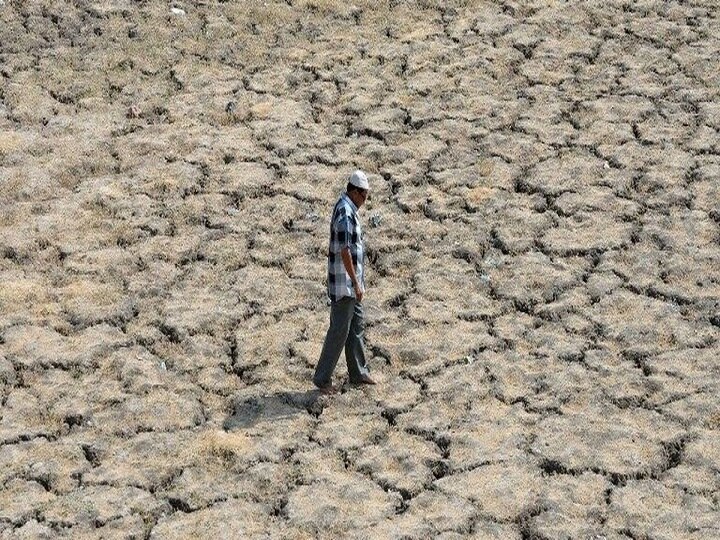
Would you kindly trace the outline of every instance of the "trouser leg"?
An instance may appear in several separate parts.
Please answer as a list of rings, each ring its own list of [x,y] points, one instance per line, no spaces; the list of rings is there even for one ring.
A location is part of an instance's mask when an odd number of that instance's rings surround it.
[[[345,354],[350,381],[354,382],[358,382],[363,375],[368,375],[369,372],[364,351],[364,332],[365,328],[364,315],[362,304],[358,302],[354,302],[353,316],[345,344]]]
[[[332,303],[330,313],[330,324],[325,339],[322,351],[314,374],[313,381],[316,386],[322,387],[330,384],[332,375],[340,355],[347,339],[354,313],[355,298],[345,297]]]

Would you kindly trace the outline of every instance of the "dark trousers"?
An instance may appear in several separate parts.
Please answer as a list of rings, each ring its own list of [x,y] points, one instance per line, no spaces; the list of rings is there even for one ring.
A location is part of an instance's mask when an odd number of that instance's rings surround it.
[[[313,379],[315,385],[321,387],[330,384],[332,375],[341,353],[344,347],[350,382],[358,382],[363,375],[368,375],[369,371],[364,352],[364,315],[362,304],[351,297],[344,297],[331,303],[330,318],[330,323]]]

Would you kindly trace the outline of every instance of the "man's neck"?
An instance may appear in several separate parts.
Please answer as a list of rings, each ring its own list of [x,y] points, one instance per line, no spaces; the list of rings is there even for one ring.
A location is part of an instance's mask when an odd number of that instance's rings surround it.
[[[347,192],[345,192],[344,195],[346,199],[350,202],[354,211],[357,212],[359,208],[357,204],[353,199],[351,195]]]

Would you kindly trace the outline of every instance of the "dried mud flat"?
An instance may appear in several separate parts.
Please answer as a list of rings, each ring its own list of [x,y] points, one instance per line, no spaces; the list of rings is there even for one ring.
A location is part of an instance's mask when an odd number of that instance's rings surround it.
[[[695,539],[720,537],[720,212],[720,38],[715,0],[680,2],[355,2],[5,2],[0,12],[0,538],[518,538]],[[329,208],[355,166],[369,171],[374,191],[363,212],[369,261],[367,350],[382,384],[321,398],[308,385],[328,320],[323,284]]]

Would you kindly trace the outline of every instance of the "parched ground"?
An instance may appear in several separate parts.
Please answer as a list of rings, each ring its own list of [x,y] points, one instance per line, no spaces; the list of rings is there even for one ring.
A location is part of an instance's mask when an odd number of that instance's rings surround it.
[[[716,0],[483,2],[290,0],[284,2],[4,1],[0,10],[0,538],[279,538],[716,539],[720,532],[720,10]],[[369,251],[367,348],[381,385],[320,398],[309,383],[329,318],[323,283],[329,212],[349,173],[359,167],[369,171],[373,195],[362,212]],[[336,375],[340,384],[347,374],[341,359]]]

